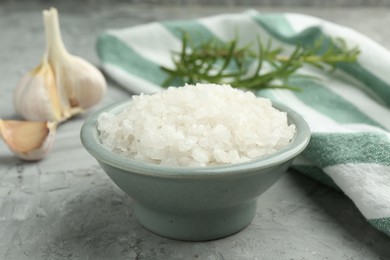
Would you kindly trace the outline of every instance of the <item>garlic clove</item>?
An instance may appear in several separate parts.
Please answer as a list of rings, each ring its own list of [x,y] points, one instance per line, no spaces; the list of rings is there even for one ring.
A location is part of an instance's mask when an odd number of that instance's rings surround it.
[[[45,157],[51,149],[54,141],[54,137],[56,130],[57,124],[55,123],[43,121],[38,122],[34,121],[0,120],[0,135],[1,137],[13,153],[18,157],[25,160],[39,160]]]
[[[66,92],[70,107],[79,107],[86,109],[98,103],[104,96],[106,89],[106,85],[105,80],[100,71],[83,59],[75,56],[70,56],[60,62],[59,63],[57,58],[55,62],[53,62],[55,70],[57,74],[57,84],[63,88]]]
[[[106,91],[106,82],[102,73],[95,67],[82,58],[72,55],[67,51],[62,40],[59,24],[58,13],[54,7],[43,12],[46,35],[48,60],[53,69],[56,79],[56,83],[59,90],[59,94],[62,101],[63,106],[67,110],[77,107],[84,108],[88,108],[98,103],[103,97]]]
[[[34,69],[23,76],[17,85],[14,92],[14,106],[17,113],[21,114],[25,119],[33,121],[61,121],[64,116],[64,112],[61,105],[57,91],[53,72],[48,62],[46,54],[40,64]]]

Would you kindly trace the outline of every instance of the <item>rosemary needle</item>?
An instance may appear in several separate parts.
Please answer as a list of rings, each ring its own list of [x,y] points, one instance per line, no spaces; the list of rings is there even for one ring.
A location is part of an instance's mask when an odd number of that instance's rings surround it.
[[[325,38],[322,38],[315,42],[311,48],[307,48],[297,45],[291,54],[287,55],[282,47],[273,47],[270,39],[265,45],[257,36],[255,49],[252,43],[242,47],[238,46],[238,35],[230,41],[223,43],[218,42],[213,39],[202,42],[196,46],[188,33],[183,32],[182,41],[182,47],[180,52],[172,52],[172,58],[175,68],[160,67],[169,75],[163,84],[163,87],[167,87],[177,82],[193,84],[199,82],[221,84],[229,84],[234,87],[258,90],[265,88],[283,88],[293,90],[299,90],[298,87],[288,85],[288,79],[299,69],[306,64],[316,67],[322,70],[329,68],[333,70],[341,63],[355,63],[361,51],[356,47],[352,48],[348,48],[344,40],[339,38],[335,39],[328,39],[325,43]]]

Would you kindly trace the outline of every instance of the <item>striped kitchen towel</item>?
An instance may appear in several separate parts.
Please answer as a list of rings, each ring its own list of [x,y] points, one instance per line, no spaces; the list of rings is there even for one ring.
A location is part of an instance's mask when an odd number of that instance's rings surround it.
[[[239,33],[239,44],[243,45],[254,41],[258,35],[262,39],[272,38],[272,43],[291,50],[297,43],[309,48],[319,39],[342,37],[350,47],[358,46],[361,51],[358,63],[341,65],[331,75],[312,68],[304,68],[300,71],[314,75],[319,79],[296,77],[291,77],[291,84],[301,87],[303,91],[297,92],[286,90],[262,90],[257,94],[288,105],[307,120],[312,132],[312,138],[310,144],[300,157],[295,160],[293,167],[300,172],[343,191],[354,203],[367,220],[375,227],[390,236],[390,52],[360,33],[350,29],[307,15],[286,13],[280,14],[257,13],[256,10],[237,14],[226,14],[194,20],[180,21],[157,22],[124,29],[110,30],[99,36],[97,43],[97,50],[104,71],[113,79],[133,93],[149,93],[162,90],[160,86],[167,76],[160,66],[172,67],[171,50],[181,50],[181,39],[183,30],[187,31],[193,38],[201,40],[216,38],[222,41],[229,41]]]

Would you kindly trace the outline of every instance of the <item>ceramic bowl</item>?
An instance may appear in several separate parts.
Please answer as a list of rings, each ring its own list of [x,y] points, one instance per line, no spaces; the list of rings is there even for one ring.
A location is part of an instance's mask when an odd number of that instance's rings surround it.
[[[95,113],[86,120],[81,130],[81,139],[85,148],[98,162],[114,183],[130,196],[133,200],[134,213],[139,222],[145,227],[151,231],[165,237],[182,240],[195,241],[211,240],[227,236],[235,233],[246,227],[254,217],[256,212],[257,198],[278,180],[287,169],[295,157],[304,150],[310,140],[310,130],[303,118],[295,112],[280,104],[273,104],[277,109],[287,112],[289,122],[295,124],[297,130],[295,136],[289,145],[276,153],[246,162],[222,166],[198,167],[169,167],[145,163],[122,157],[106,149],[100,142],[97,127],[97,118],[101,112],[117,113],[123,109],[127,103],[122,103],[109,106]]]

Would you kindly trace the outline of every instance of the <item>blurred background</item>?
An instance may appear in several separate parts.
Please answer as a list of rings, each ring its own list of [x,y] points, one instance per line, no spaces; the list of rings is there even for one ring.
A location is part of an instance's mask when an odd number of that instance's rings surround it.
[[[59,12],[63,36],[65,44],[71,52],[82,57],[95,64],[99,64],[95,49],[96,37],[107,29],[117,29],[157,21],[170,20],[193,19],[225,13],[235,13],[242,12],[252,9],[262,12],[290,12],[301,13],[321,18],[356,30],[366,35],[390,50],[390,31],[387,26],[390,22],[390,0],[279,0],[119,0],[69,0],[65,1],[45,0],[0,0],[0,64],[4,65],[0,73],[2,80],[0,94],[0,116],[13,114],[12,100],[6,97],[12,90],[18,79],[27,71],[34,67],[40,59],[45,46],[45,40],[42,19],[42,10],[55,6]]]
[[[330,0],[326,1],[320,0],[114,0],[110,1],[106,0],[81,0],[59,1],[39,0],[41,1],[27,0],[0,0],[2,2],[14,3],[19,2],[26,4],[34,2],[48,3],[59,2],[72,2],[75,4],[107,4],[109,5],[121,3],[134,4],[153,4],[176,5],[222,5],[241,6],[246,5],[269,6],[293,6],[297,7],[301,6],[324,7],[355,7],[359,6],[364,7],[390,7],[390,0]]]

